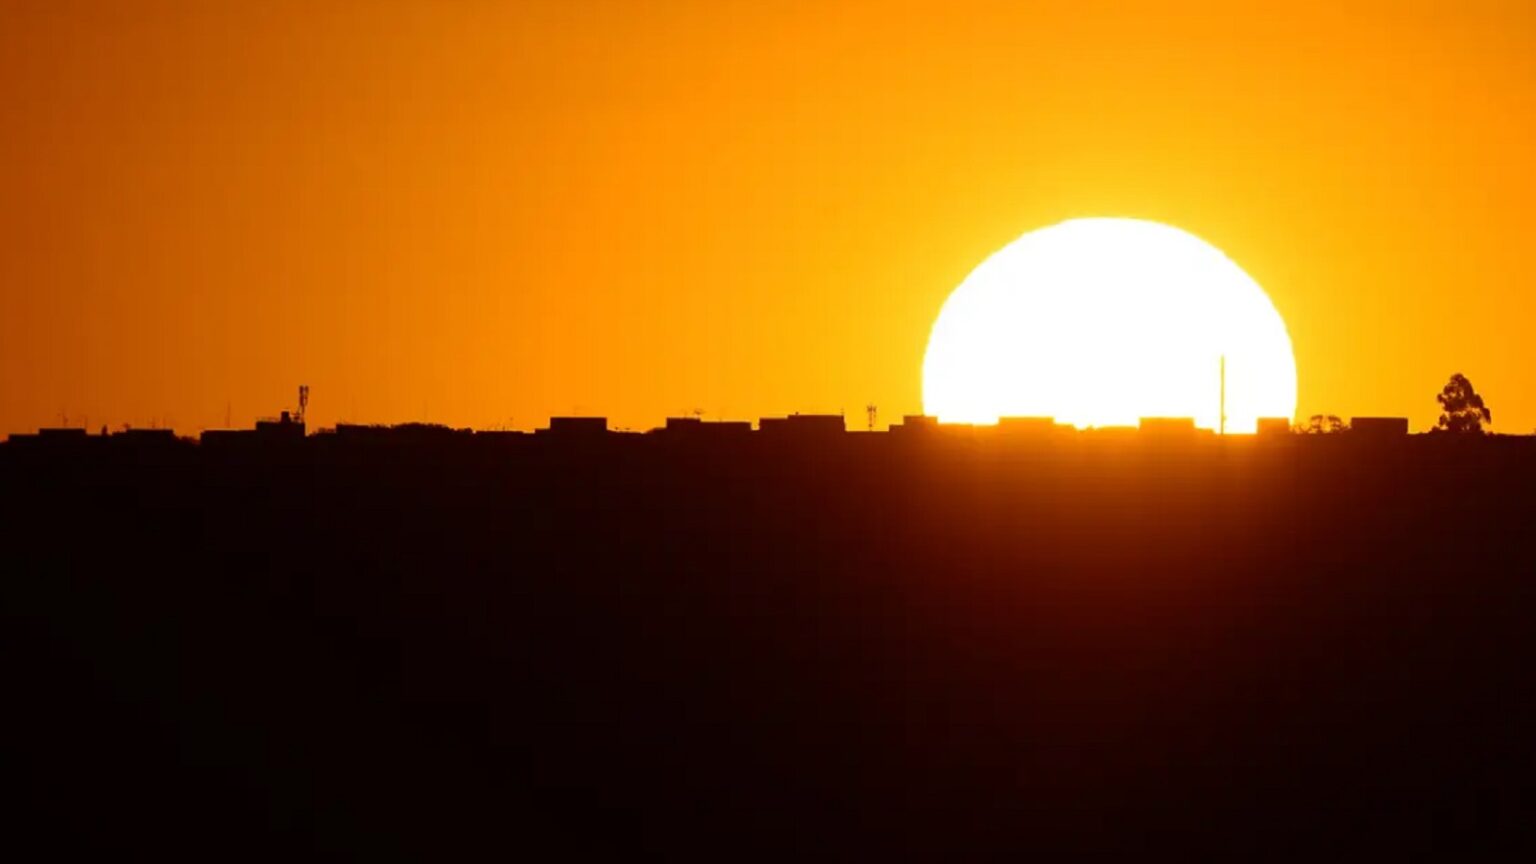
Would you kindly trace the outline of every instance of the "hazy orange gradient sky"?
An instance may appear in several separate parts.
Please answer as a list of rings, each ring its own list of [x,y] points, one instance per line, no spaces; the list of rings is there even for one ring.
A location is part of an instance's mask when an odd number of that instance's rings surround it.
[[[554,413],[607,413],[616,425],[645,428],[694,408],[730,417],[846,409],[857,427],[869,401],[888,419],[921,410],[921,361],[930,326],[947,294],[986,256],[1029,229],[1082,215],[1138,216],[1181,226],[1222,248],[1263,285],[1288,324],[1299,368],[1299,414],[1406,414],[1421,429],[1437,416],[1433,397],[1451,372],[1465,372],[1488,399],[1498,432],[1536,428],[1536,276],[1536,7],[1530,3],[934,2],[735,2],[728,0],[105,2],[2,0],[0,25],[0,432],[70,422],[173,426],[188,432],[290,408],[298,383],[313,386],[313,423],[405,421],[532,428]]]

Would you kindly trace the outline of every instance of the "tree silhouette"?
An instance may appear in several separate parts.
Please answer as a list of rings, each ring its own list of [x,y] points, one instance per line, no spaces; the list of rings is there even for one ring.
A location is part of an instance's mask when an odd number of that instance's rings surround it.
[[[1464,375],[1456,372],[1436,397],[1443,410],[1437,425],[1438,429],[1450,432],[1479,434],[1483,432],[1483,423],[1491,424],[1491,411],[1485,406],[1484,401]]]
[[[1297,431],[1303,434],[1330,434],[1344,431],[1347,427],[1343,420],[1336,415],[1313,415],[1306,423],[1298,426]]]

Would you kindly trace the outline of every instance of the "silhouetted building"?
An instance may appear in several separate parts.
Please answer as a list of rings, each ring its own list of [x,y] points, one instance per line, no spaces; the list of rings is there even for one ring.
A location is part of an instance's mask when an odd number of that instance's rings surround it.
[[[1194,437],[1197,430],[1194,419],[1187,417],[1142,417],[1139,421],[1138,429],[1142,434],[1163,437]]]
[[[1009,416],[998,418],[997,430],[1000,434],[1011,437],[1017,436],[1040,437],[1049,435],[1058,430],[1053,417],[1021,416]]]
[[[87,446],[91,441],[85,429],[72,427],[58,428],[43,427],[35,433],[18,433],[9,435],[7,441],[18,446],[31,447],[70,452]]]
[[[930,435],[939,429],[938,418],[926,415],[905,415],[900,423],[892,424],[888,431],[893,434],[900,436],[910,436],[915,434]]]
[[[1358,437],[1385,438],[1406,436],[1408,432],[1408,419],[1401,417],[1356,417],[1351,419],[1349,432]]]
[[[174,429],[157,429],[127,429],[114,433],[110,436],[113,441],[132,443],[160,443],[173,442],[177,440]]]
[[[306,428],[304,422],[295,420],[289,412],[283,411],[277,420],[263,419],[256,422],[255,434],[265,440],[280,439],[302,439],[305,435]]]
[[[1105,426],[1095,426],[1082,430],[1083,435],[1091,440],[1100,441],[1133,441],[1141,434],[1140,426],[1118,425],[1107,425]]]
[[[1261,436],[1290,435],[1291,425],[1289,418],[1277,417],[1264,417],[1257,420],[1256,433]]]
[[[700,417],[670,417],[666,419],[663,431],[674,434],[693,434],[703,425]]]
[[[538,431],[561,436],[601,436],[607,432],[608,426],[606,417],[550,417],[548,429]]]
[[[255,430],[209,429],[202,432],[199,437],[199,444],[205,447],[226,448],[256,442],[256,434]]]
[[[842,415],[802,415],[796,414],[788,417],[776,418],[761,418],[759,422],[759,431],[770,436],[819,437],[843,434],[846,430],[845,420]]]
[[[927,415],[905,415],[900,423],[891,427],[891,431],[932,431],[938,427],[938,418]]]
[[[457,440],[478,439],[482,437],[514,433],[476,433],[468,429],[459,429],[439,424],[413,423],[386,425],[339,424],[332,430],[318,432],[315,438],[331,438],[340,443],[355,444],[401,446],[418,445],[436,445]]]
[[[705,422],[699,417],[673,417],[667,418],[664,428],[656,431],[670,437],[676,437],[688,440],[718,440],[722,438],[733,438],[750,434],[752,430],[750,421],[717,421]]]
[[[475,440],[495,443],[520,441],[529,437],[528,433],[516,430],[487,430],[473,432]]]
[[[187,446],[190,450],[191,441],[184,441],[178,438],[173,429],[129,429],[114,433],[106,439],[107,449],[117,453],[134,453],[140,457],[157,459],[168,456]]]

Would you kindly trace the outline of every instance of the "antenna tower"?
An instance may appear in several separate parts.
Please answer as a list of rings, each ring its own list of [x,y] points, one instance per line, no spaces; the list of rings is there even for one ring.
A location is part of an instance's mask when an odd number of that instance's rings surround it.
[[[878,408],[873,402],[866,406],[866,410],[868,419],[868,431],[874,432],[877,420]]]
[[[1219,434],[1226,435],[1227,412],[1226,409],[1226,359],[1224,353],[1220,357],[1220,397]]]
[[[309,399],[309,385],[299,385],[299,398],[297,415],[295,419],[297,423],[304,423]]]

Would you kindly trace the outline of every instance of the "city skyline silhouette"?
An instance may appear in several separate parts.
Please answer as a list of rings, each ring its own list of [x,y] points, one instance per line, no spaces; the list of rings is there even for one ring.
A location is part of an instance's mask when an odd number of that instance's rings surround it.
[[[1528,730],[1536,714],[1525,680],[1533,643],[1529,494],[1536,477],[1536,436],[1406,434],[1405,421],[1356,422],[1343,434],[1199,435],[1186,420],[1081,434],[1029,419],[971,430],[911,419],[890,433],[845,432],[844,417],[802,414],[761,428],[678,417],[656,434],[615,434],[593,418],[559,418],[543,433],[473,432],[423,424],[303,434],[295,421],[186,441],[163,429],[95,436],[55,433],[0,443],[0,524],[6,556],[8,727],[26,834],[60,851],[188,850],[238,837],[243,852],[310,850],[426,859],[490,854],[673,857],[820,852],[967,857],[1021,849],[1072,856],[1173,848],[1244,857],[1349,849],[1396,853],[1459,852],[1520,839]]]

